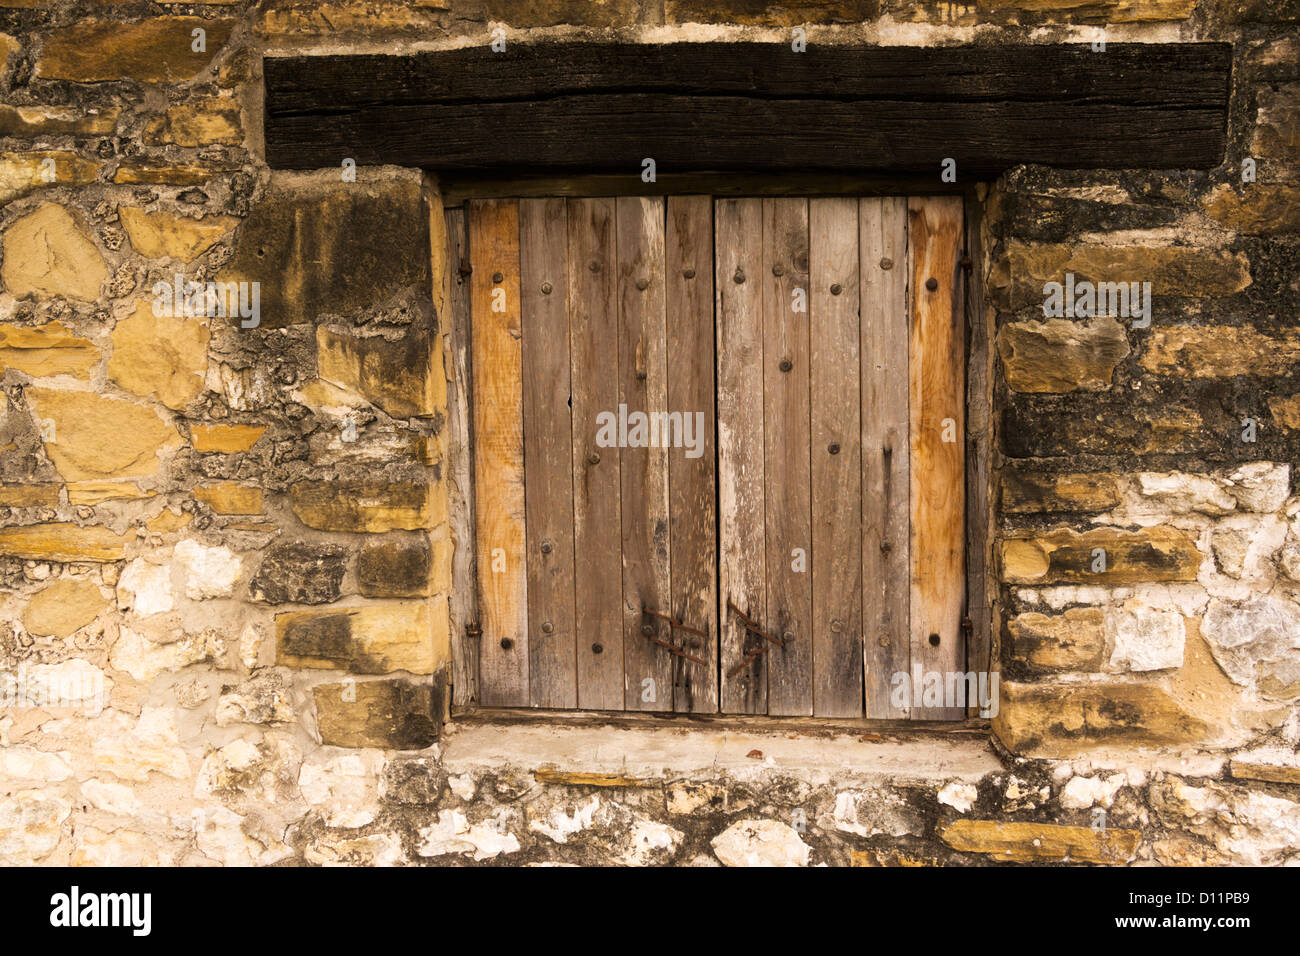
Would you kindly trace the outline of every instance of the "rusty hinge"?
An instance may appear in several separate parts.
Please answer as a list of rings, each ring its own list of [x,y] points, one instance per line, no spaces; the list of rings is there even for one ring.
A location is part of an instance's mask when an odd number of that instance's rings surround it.
[[[674,655],[699,664],[707,666],[708,661],[687,653],[683,647],[664,640],[659,637],[653,624],[645,623],[642,627],[642,633],[651,642],[668,650]],[[672,630],[679,630],[705,638],[709,637],[707,632],[687,625],[679,620],[669,615],[649,608],[643,605],[641,609],[643,615],[666,621],[670,627],[670,635]]]

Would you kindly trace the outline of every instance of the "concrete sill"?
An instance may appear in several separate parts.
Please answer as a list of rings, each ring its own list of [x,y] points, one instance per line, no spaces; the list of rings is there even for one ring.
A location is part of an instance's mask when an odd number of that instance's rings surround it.
[[[929,783],[949,780],[974,781],[1003,768],[983,725],[966,723],[900,728],[873,722],[872,729],[809,719],[782,720],[724,719],[687,720],[640,717],[482,711],[455,716],[442,737],[442,766],[451,774],[512,770],[532,773],[539,781],[618,787],[652,786],[669,779],[721,775],[745,777],[792,774],[811,784],[844,780]]]

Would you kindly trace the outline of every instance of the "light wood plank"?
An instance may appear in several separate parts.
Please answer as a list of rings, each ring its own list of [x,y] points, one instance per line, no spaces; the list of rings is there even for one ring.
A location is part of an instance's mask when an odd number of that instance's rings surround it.
[[[961,200],[954,196],[909,199],[909,282],[911,289],[910,369],[911,523],[911,644],[913,672],[941,674],[945,685],[965,670],[964,637],[960,627],[964,601],[964,337],[958,260],[963,218]],[[920,706],[913,700],[912,716],[927,719],[959,719],[965,715],[965,707]]]
[[[866,716],[872,718],[907,718],[910,700],[891,699],[894,674],[910,674],[909,579],[910,523],[908,375],[907,205],[905,198],[866,198],[859,202],[861,307],[863,519],[863,622]]]
[[[473,267],[470,292],[473,338],[476,506],[481,624],[480,659],[480,701],[486,706],[515,706],[528,704],[528,635],[526,618],[525,523],[520,326],[518,203],[506,200],[475,202],[469,208],[470,248]]]
[[[673,659],[673,709],[679,712],[712,713],[718,710],[718,645],[717,568],[714,324],[712,199],[705,195],[668,197],[665,250],[668,406],[690,418],[700,454],[692,458],[685,449],[672,451],[669,456],[671,613],[684,624],[706,632],[706,637],[679,631],[675,640],[706,663],[700,664],[678,656]]]
[[[622,591],[619,447],[597,447],[598,414],[618,409],[618,318],[615,291],[616,266],[615,209],[614,199],[571,199],[567,201],[569,314],[572,395],[575,593],[579,708],[593,710],[622,710],[625,702]]]
[[[529,697],[532,707],[571,708],[577,707],[576,644],[574,625],[573,479],[570,397],[570,363],[567,304],[567,233],[564,198],[520,200],[523,389],[529,643]]]
[[[650,639],[676,644],[668,623],[642,612],[646,608],[665,615],[670,605],[668,466],[669,451],[650,435],[650,424],[632,416],[667,411],[667,375],[665,355],[664,200],[620,196],[616,202],[619,322],[619,419],[624,408],[628,417],[627,446],[620,451],[625,692],[626,710],[672,711],[672,652]],[[639,438],[635,425],[643,424]]]
[[[769,644],[765,654],[768,670],[768,713],[772,715],[811,715],[813,711],[812,558],[810,454],[809,327],[810,296],[808,200],[799,198],[763,199],[763,261],[759,278],[763,286],[764,339],[762,377],[764,408],[767,615],[763,622],[784,647]]]
[[[767,705],[766,654],[751,656],[765,641],[748,631],[729,605],[733,603],[760,625],[766,619],[763,402],[761,397],[763,357],[762,308],[762,201],[758,199],[726,199],[715,202],[715,270],[718,377],[719,611],[721,619],[721,707],[727,713],[765,713]]]
[[[811,277],[811,451],[814,679],[814,715],[833,717],[861,716],[863,710],[861,619],[861,470],[858,203],[851,198],[813,199],[809,202]]]

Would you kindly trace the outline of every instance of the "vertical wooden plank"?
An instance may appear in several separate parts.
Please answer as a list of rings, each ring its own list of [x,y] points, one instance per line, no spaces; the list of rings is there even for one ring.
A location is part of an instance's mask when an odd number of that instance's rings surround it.
[[[909,199],[909,285],[912,290],[910,344],[911,545],[912,582],[910,603],[913,672],[920,671],[922,688],[928,674],[937,674],[948,687],[964,669],[965,653],[961,622],[964,599],[963,554],[964,530],[964,339],[958,258],[963,222],[961,197],[928,197]],[[927,706],[913,699],[912,716],[927,719],[959,719],[965,716],[965,707]]]
[[[717,380],[719,530],[719,602],[721,646],[721,709],[728,713],[765,713],[767,704],[766,655],[749,656],[764,643],[762,638],[747,631],[738,615],[728,606],[733,603],[760,625],[766,620],[764,453],[762,385],[763,350],[762,315],[762,208],[760,199],[722,199],[715,202],[715,273],[718,371]]]
[[[992,600],[996,585],[992,579],[993,503],[1002,499],[991,462],[994,435],[992,410],[993,392],[993,363],[992,334],[994,313],[991,305],[986,309],[983,293],[983,246],[979,204],[971,197],[966,204],[965,229],[965,255],[969,257],[970,268],[963,267],[965,314],[969,321],[966,363],[967,369],[966,500],[968,512],[966,613],[973,624],[966,635],[966,670],[985,674],[996,668],[995,636],[999,633]],[[967,716],[978,716],[981,708],[979,700],[967,700]]]
[[[482,635],[480,642],[480,699],[485,706],[516,706],[528,704],[528,635],[526,618],[525,531],[520,323],[518,203],[507,200],[472,202],[469,212],[469,241],[473,266],[470,295],[473,337],[476,509],[479,548],[477,555]]]
[[[810,333],[813,626],[814,715],[837,717],[862,716],[863,707],[861,623],[862,591],[861,568],[861,472],[858,202],[850,198],[811,199],[809,206],[811,275]]]
[[[577,637],[578,707],[593,710],[622,710],[625,701],[621,563],[620,472],[619,448],[597,446],[600,412],[618,412],[618,317],[615,293],[615,204],[613,199],[569,199],[567,203],[569,315],[571,363],[576,633]]]
[[[894,674],[910,674],[909,579],[910,531],[907,260],[907,206],[904,197],[862,198],[859,204],[862,347],[863,625],[866,716],[870,718],[907,718],[910,700],[890,700]]]
[[[650,637],[672,644],[677,642],[666,621],[642,612],[646,608],[666,615],[670,601],[668,485],[668,449],[662,446],[659,426],[651,430],[652,413],[667,412],[667,392],[664,263],[664,202],[662,198],[619,197],[616,201],[617,294],[619,305],[619,407],[614,410],[622,445],[623,418],[627,421],[626,447],[620,451],[625,699],[627,710],[672,711],[672,653]]]
[[[764,409],[766,569],[767,630],[782,641],[785,647],[769,645],[764,655],[768,666],[768,713],[772,715],[811,715],[813,711],[812,570],[813,547],[811,526],[809,346],[809,301],[811,293],[809,270],[808,200],[800,198],[768,198],[763,200],[763,260],[758,279],[763,285],[763,354],[762,381]]]
[[[565,201],[561,198],[520,200],[520,230],[525,503],[526,507],[529,660],[529,703],[536,708],[573,708],[577,706],[576,648],[574,626],[573,481],[569,354]]]
[[[472,421],[469,406],[473,392],[471,374],[471,337],[468,275],[461,268],[469,263],[466,217],[464,206],[445,209],[446,246],[447,250],[444,297],[448,316],[439,318],[449,323],[449,362],[447,470],[449,485],[449,520],[453,549],[453,587],[451,596],[453,705],[464,707],[478,702],[478,662],[479,640],[466,633],[469,623],[478,624],[476,541],[474,518]]]
[[[706,637],[679,632],[677,639],[705,665],[676,656],[673,660],[673,709],[678,712],[711,713],[718,710],[718,647],[716,487],[714,327],[712,199],[707,196],[668,197],[665,247],[666,323],[668,384],[668,408],[690,417],[693,438],[698,442],[698,456],[683,449],[669,452],[671,613],[681,622],[708,633]]]

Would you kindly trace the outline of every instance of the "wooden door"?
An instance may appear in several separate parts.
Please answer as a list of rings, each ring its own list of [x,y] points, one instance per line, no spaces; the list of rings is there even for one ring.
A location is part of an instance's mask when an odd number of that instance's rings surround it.
[[[480,640],[480,701],[489,706],[890,718],[960,718],[965,712],[921,696],[932,674],[948,682],[965,669],[964,584],[962,205],[956,198],[686,198],[556,198],[471,202],[468,210],[475,496]]]

